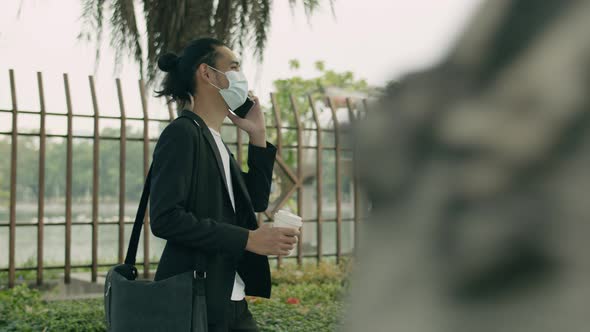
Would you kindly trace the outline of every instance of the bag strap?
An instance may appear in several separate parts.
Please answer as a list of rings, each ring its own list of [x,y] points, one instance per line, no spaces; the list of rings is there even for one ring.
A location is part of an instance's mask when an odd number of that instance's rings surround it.
[[[143,224],[149,195],[149,191],[151,180],[151,174],[153,163],[153,161],[149,169],[145,182],[139,205],[133,227],[125,260],[125,264],[131,265],[135,265],[137,250],[141,231]]]
[[[146,210],[149,196],[150,192],[151,176],[153,161],[152,161],[145,181],[144,186],[132,231],[125,260],[125,264],[134,266],[135,265],[138,246]],[[191,119],[197,126],[201,126],[197,122]],[[198,276],[195,271],[195,279]],[[205,277],[207,273],[203,271]],[[182,115],[178,117],[187,117]]]

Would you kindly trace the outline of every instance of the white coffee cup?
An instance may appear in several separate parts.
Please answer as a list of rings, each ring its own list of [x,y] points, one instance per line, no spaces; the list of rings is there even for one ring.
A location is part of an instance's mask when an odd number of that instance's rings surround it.
[[[274,218],[273,227],[281,227],[299,229],[303,226],[302,217],[301,217],[290,212],[286,210],[281,209],[274,214]],[[295,252],[295,248],[291,250],[287,256],[290,256]]]

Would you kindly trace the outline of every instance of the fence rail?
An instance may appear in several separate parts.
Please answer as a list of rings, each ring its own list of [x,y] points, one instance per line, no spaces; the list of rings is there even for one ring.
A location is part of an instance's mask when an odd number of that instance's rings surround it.
[[[168,105],[168,119],[149,119],[148,102],[143,81],[138,82],[143,117],[127,117],[123,91],[119,78],[115,80],[120,116],[100,115],[94,77],[88,76],[88,82],[92,104],[93,114],[74,114],[68,74],[63,74],[63,81],[67,113],[47,113],[44,92],[43,76],[41,72],[37,73],[37,86],[40,105],[40,111],[19,110],[14,69],[9,71],[10,90],[12,101],[12,110],[0,109],[0,114],[12,113],[11,130],[0,132],[0,136],[10,136],[10,190],[8,223],[0,219],[0,232],[8,231],[8,268],[0,268],[0,273],[8,271],[8,287],[15,286],[15,271],[36,270],[36,283],[42,285],[44,270],[63,269],[65,283],[70,283],[72,268],[91,268],[91,281],[96,282],[99,267],[107,267],[124,261],[127,239],[124,227],[134,222],[125,216],[126,169],[127,141],[143,142],[143,178],[147,177],[150,161],[150,143],[158,140],[149,136],[149,122],[169,122],[175,118],[173,107]],[[342,218],[341,153],[353,150],[343,146],[341,138],[350,131],[338,121],[337,110],[345,109],[348,114],[349,124],[362,118],[367,112],[367,100],[360,100],[361,107],[357,107],[351,98],[345,98],[342,106],[333,98],[326,98],[325,102],[332,118],[333,128],[323,128],[314,98],[310,95],[305,96],[308,108],[312,113],[313,123],[302,121],[302,114],[295,96],[289,96],[291,113],[295,120],[294,126],[285,123],[280,117],[288,112],[280,110],[276,94],[272,92],[270,98],[274,125],[267,125],[268,129],[276,130],[277,157],[275,164],[275,176],[279,171],[292,185],[274,201],[270,202],[268,210],[257,214],[259,224],[272,219],[274,212],[283,207],[293,195],[297,193],[296,213],[303,215],[305,194],[310,194],[304,185],[304,150],[314,150],[317,156],[315,172],[316,185],[315,192],[317,198],[316,209],[317,218],[304,218],[304,222],[316,222],[317,252],[313,255],[304,255],[302,246],[304,239],[302,233],[297,246],[296,262],[301,265],[305,257],[314,257],[319,262],[324,257],[333,255],[323,254],[323,222],[334,221],[336,225],[336,260],[347,254],[342,251],[342,221],[354,222],[354,251],[358,245],[358,226],[364,218],[361,209],[362,199],[354,166],[352,180],[354,202],[353,207],[354,214],[352,218]],[[16,216],[18,164],[18,136],[30,136],[39,137],[39,154],[37,223],[17,224]],[[66,139],[65,198],[65,220],[45,224],[44,219],[45,210],[46,156],[46,146],[47,138],[60,137]],[[92,177],[91,222],[72,221],[73,140],[79,138],[92,140]],[[109,222],[99,222],[99,173],[100,143],[104,140],[115,140],[120,142],[119,157],[119,171],[118,220]],[[335,218],[322,218],[323,176],[322,151],[335,151],[335,173],[336,211]],[[37,227],[36,267],[19,267],[16,263],[16,230],[21,227]],[[65,226],[64,248],[65,264],[56,266],[44,266],[44,239],[45,227]],[[72,229],[73,225],[91,225],[91,264],[72,264]],[[99,264],[98,239],[100,225],[118,225],[118,239],[117,250],[118,262]],[[150,262],[149,212],[144,218],[143,246],[143,277],[148,278],[150,267],[158,262]],[[20,114],[39,114],[39,133],[18,133],[18,123]],[[67,117],[67,134],[47,134],[46,117],[54,115]],[[73,135],[73,117],[93,118],[94,135]],[[99,135],[99,123],[101,119],[119,120],[119,137]],[[128,120],[143,121],[143,137],[127,137],[126,126]],[[232,124],[225,124],[236,128],[236,142],[227,144],[236,147],[238,164],[242,165],[243,157],[242,148],[245,143],[240,129]],[[282,157],[283,149],[296,149],[296,172]],[[284,144],[283,131],[296,130],[296,144]],[[334,133],[334,146],[324,146],[321,138],[324,133]],[[315,132],[317,144],[304,144],[304,132]],[[285,258],[273,256],[279,268]],[[352,163],[356,164],[353,156]]]

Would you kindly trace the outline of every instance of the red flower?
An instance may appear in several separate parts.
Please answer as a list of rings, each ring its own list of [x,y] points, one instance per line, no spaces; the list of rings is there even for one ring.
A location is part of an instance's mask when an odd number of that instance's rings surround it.
[[[290,297],[286,300],[286,303],[291,304],[299,304],[300,302],[300,300],[298,298]]]

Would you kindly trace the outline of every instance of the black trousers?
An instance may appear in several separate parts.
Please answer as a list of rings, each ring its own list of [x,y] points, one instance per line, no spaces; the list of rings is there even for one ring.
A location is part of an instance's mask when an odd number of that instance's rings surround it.
[[[208,325],[208,332],[226,332],[241,331],[258,332],[259,330],[256,322],[248,308],[248,303],[245,298],[239,301],[234,301],[230,300],[227,309],[227,315],[228,319],[225,321],[215,325],[211,324]]]

